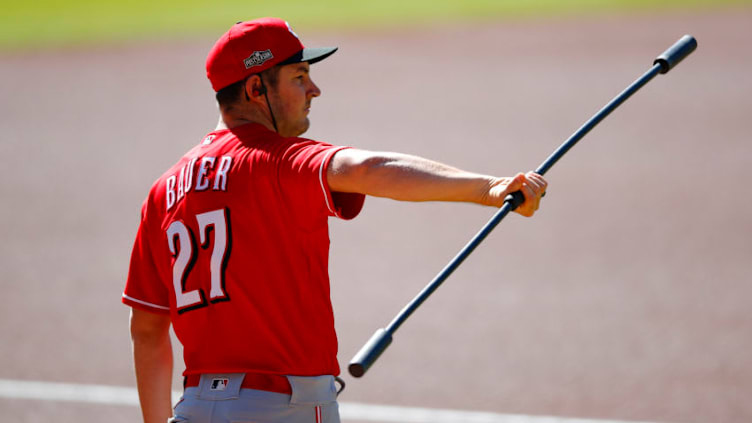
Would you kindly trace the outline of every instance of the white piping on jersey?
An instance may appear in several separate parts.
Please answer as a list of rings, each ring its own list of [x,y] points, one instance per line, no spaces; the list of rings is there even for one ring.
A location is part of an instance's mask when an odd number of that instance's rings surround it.
[[[330,156],[340,150],[338,149],[331,149],[327,154],[321,164],[319,171],[320,186],[321,186],[324,196],[327,207],[332,214],[339,216],[334,208],[333,204],[330,205],[329,198],[327,194],[327,190],[325,185],[323,172],[325,164],[327,164]]]
[[[144,305],[158,309],[166,310],[168,311],[171,309],[168,307],[162,306],[150,303],[130,297],[125,294],[123,294],[123,298],[127,299],[134,302]]]

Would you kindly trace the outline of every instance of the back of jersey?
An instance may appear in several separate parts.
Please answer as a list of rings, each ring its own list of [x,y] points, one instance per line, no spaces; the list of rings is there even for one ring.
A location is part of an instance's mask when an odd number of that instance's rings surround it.
[[[144,206],[123,301],[128,305],[171,314],[174,329],[183,346],[187,374],[230,372],[250,372],[299,375],[338,374],[337,343],[329,294],[328,265],[328,216],[352,218],[360,211],[365,197],[358,194],[331,194],[326,183],[326,172],[330,159],[341,147],[299,138],[283,138],[259,125],[249,124],[237,128],[212,132],[155,183]]]

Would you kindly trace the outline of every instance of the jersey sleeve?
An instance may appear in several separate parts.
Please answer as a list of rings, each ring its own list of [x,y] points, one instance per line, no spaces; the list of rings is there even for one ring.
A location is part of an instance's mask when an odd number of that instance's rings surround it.
[[[350,147],[334,146],[324,143],[301,139],[300,141],[289,146],[282,158],[279,174],[281,184],[283,188],[292,191],[295,197],[303,201],[308,207],[323,207],[329,216],[334,216],[347,220],[355,218],[361,212],[365,199],[365,195],[358,193],[350,193],[332,192],[327,181],[327,171],[332,158],[336,152]]]
[[[142,217],[133,247],[126,286],[122,298],[122,302],[132,307],[160,314],[168,314],[170,310],[169,303],[169,293],[166,287],[159,277],[150,245],[149,233],[146,215],[146,202],[142,210]]]

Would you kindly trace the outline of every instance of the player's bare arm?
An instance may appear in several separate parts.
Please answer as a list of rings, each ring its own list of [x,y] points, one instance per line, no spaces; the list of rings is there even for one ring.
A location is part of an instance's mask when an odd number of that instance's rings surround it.
[[[173,360],[171,344],[169,335],[170,321],[169,315],[158,314],[131,308],[130,329],[133,347],[134,363],[137,381],[137,385],[144,423],[164,423],[172,414],[171,395]]]
[[[469,172],[437,162],[419,157],[399,153],[377,152],[355,149],[346,149],[336,153],[329,166],[327,176],[330,190],[340,192],[356,192],[379,197],[384,197],[404,201],[451,201],[468,202],[497,207],[502,205],[505,197],[512,192],[521,190],[527,200],[515,211],[525,216],[532,216],[538,208],[541,197],[547,186],[544,178],[532,172],[511,177],[496,177]]]

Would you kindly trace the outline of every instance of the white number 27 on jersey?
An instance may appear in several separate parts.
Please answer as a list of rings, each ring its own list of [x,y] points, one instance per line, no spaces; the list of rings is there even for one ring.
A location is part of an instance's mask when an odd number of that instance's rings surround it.
[[[175,258],[173,265],[173,285],[176,298],[176,307],[179,313],[202,307],[207,305],[206,296],[201,288],[185,292],[185,285],[189,275],[201,253],[196,246],[195,237],[190,229],[180,220],[171,223],[166,232],[169,249]],[[210,281],[209,302],[214,303],[222,301],[228,301],[229,297],[225,290],[224,272],[231,245],[231,235],[229,229],[229,210],[220,209],[196,215],[198,227],[201,250],[207,250],[211,244],[211,235],[213,234],[213,247],[209,257]]]

